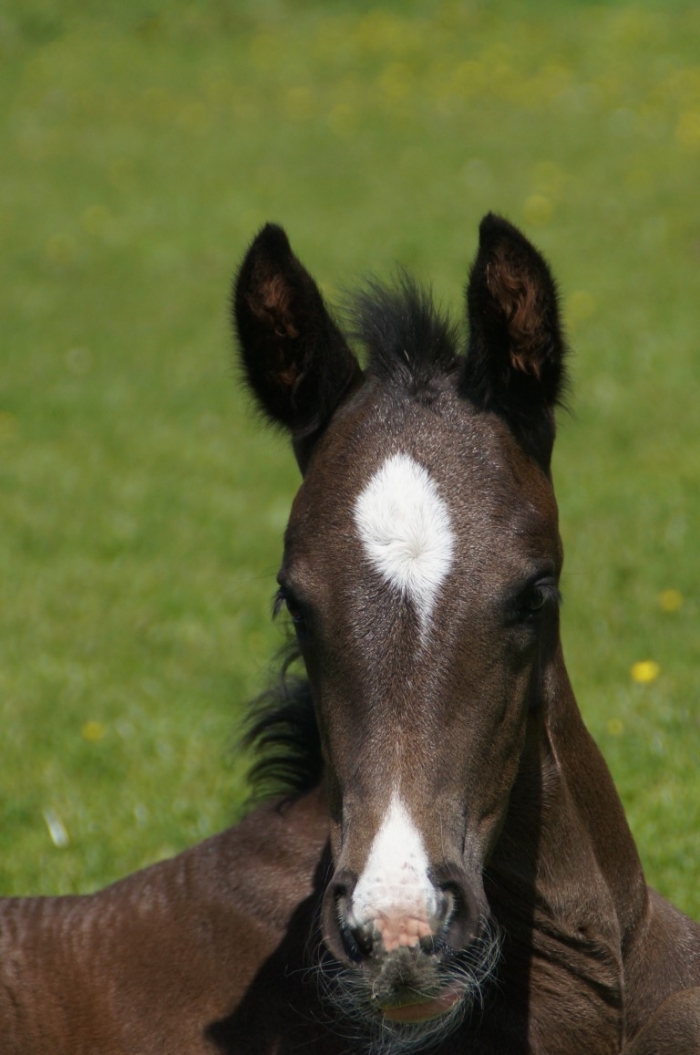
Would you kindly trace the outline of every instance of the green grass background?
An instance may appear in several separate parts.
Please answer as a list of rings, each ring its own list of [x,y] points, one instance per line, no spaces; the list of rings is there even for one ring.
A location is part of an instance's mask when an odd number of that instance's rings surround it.
[[[652,883],[699,917],[700,457],[700,9],[693,3],[475,2],[361,2],[122,0],[6,0],[0,12],[0,230],[0,890],[5,893],[87,891],[197,841],[237,817],[245,791],[243,760],[230,749],[244,701],[259,689],[279,636],[268,615],[284,520],[298,477],[285,442],[261,429],[235,385],[226,307],[232,272],[257,227],[269,218],[285,223],[297,250],[331,297],[369,269],[385,276],[397,260],[432,280],[437,295],[458,309],[480,215],[492,208],[516,221],[548,255],[559,278],[575,358],[573,414],[562,419],[555,469],[566,550],[564,631],[569,667],[584,715],[613,769]],[[655,660],[661,674],[650,684],[634,684],[629,668],[640,660]],[[659,593],[679,590],[682,606],[664,612]],[[52,842],[46,817],[66,829],[67,846]]]

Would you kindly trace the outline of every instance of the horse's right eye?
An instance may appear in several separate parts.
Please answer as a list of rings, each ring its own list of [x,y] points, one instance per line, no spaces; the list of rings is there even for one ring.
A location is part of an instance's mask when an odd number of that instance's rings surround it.
[[[297,601],[291,597],[287,597],[285,601],[286,606],[293,623],[297,625],[301,624],[304,620],[303,611]]]
[[[286,608],[293,624],[298,635],[305,633],[307,626],[307,622],[303,605],[295,597],[285,586],[281,585],[276,595],[274,605],[274,614],[276,615],[282,607]]]

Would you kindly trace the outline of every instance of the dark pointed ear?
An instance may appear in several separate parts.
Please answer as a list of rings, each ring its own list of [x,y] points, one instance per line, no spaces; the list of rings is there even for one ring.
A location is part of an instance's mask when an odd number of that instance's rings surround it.
[[[326,425],[341,399],[361,374],[360,367],[342,335],[328,313],[317,285],[292,252],[287,236],[281,227],[269,223],[256,236],[242,263],[233,289],[233,311],[242,364],[248,385],[265,414],[291,431],[295,443],[301,446]]]
[[[556,285],[545,259],[515,227],[502,218],[489,213],[480,224],[480,244],[467,287],[467,302],[470,336],[462,377],[462,391],[475,405],[496,411],[505,418],[524,446],[548,468],[554,437],[554,408],[560,402],[565,383],[564,366],[566,347],[560,323]]]

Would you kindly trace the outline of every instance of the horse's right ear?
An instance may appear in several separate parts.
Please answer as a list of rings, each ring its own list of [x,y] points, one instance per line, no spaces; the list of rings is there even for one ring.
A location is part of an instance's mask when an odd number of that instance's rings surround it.
[[[242,364],[247,382],[261,408],[268,417],[289,429],[298,448],[325,426],[342,398],[361,375],[359,364],[327,311],[317,285],[293,253],[284,229],[268,223],[256,236],[244,259],[234,285],[232,305]]]

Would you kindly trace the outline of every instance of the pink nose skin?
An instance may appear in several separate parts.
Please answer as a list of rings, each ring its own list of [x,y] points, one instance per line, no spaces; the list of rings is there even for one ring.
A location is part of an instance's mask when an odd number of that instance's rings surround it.
[[[374,927],[380,938],[386,953],[390,953],[400,947],[412,947],[417,945],[422,938],[430,937],[432,933],[431,927],[425,919],[412,916],[382,914],[373,920]]]

